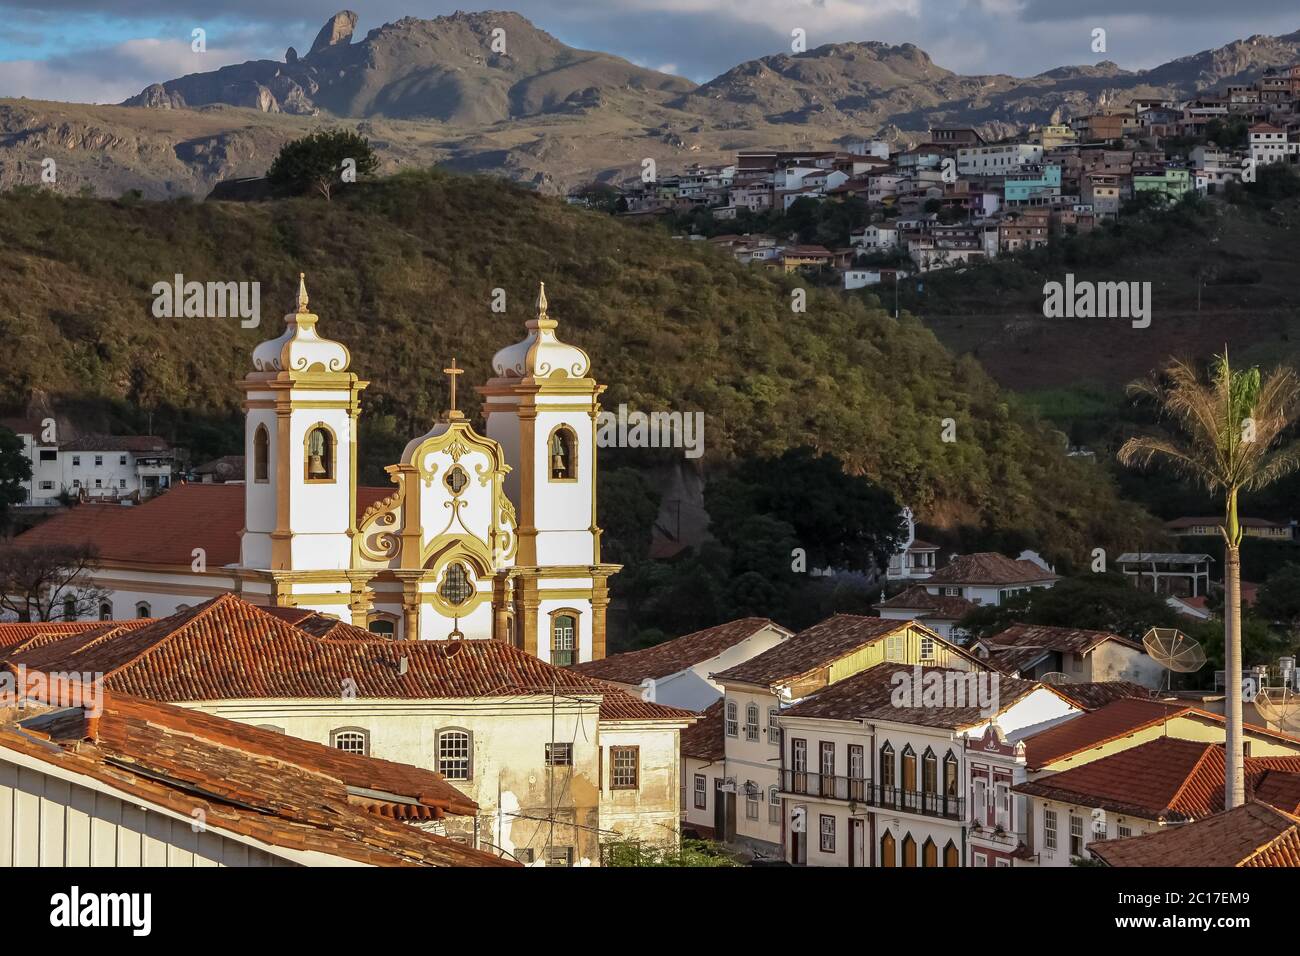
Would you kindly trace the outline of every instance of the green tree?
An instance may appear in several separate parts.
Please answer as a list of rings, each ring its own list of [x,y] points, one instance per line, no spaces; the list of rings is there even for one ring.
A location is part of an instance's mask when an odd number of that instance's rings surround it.
[[[1053,588],[1035,589],[1013,596],[999,606],[982,606],[969,613],[960,623],[974,638],[990,636],[1016,623],[1069,627],[1109,631],[1138,641],[1152,627],[1181,627],[1185,623],[1160,595],[1136,587],[1123,574],[1109,573],[1086,573],[1061,579]]]
[[[1300,563],[1292,562],[1284,565],[1271,574],[1259,590],[1254,610],[1255,614],[1269,622],[1280,624],[1291,630],[1300,629]]]
[[[1207,381],[1191,363],[1173,360],[1159,377],[1131,384],[1131,393],[1151,399],[1182,437],[1136,436],[1126,440],[1118,455],[1121,464],[1143,466],[1161,460],[1223,499],[1225,517],[1221,529],[1225,542],[1225,643],[1227,746],[1225,777],[1225,807],[1231,809],[1245,802],[1242,701],[1242,623],[1240,581],[1240,548],[1243,531],[1238,518],[1238,493],[1262,489],[1300,466],[1300,444],[1286,438],[1300,411],[1300,379],[1291,368],[1279,367],[1263,379],[1258,368],[1233,371],[1226,350],[1212,362]]]
[[[797,447],[774,458],[750,459],[740,464],[729,478],[710,483],[704,496],[715,536],[734,551],[744,546],[743,527],[748,515],[765,514],[786,523],[794,532],[793,544],[806,552],[809,569],[824,567],[869,572],[884,566],[904,536],[897,499],[867,477],[848,474],[842,461],[833,455],[821,454],[807,447]],[[780,555],[788,569],[791,554]]]
[[[319,131],[284,145],[268,170],[268,179],[278,190],[292,194],[318,192],[330,201],[334,187],[374,172],[378,166],[378,160],[367,139],[349,130],[334,129]]]
[[[8,510],[10,506],[22,503],[28,494],[22,484],[32,478],[31,461],[24,455],[22,441],[13,431],[6,428],[0,428],[0,531],[8,526],[9,518]]]

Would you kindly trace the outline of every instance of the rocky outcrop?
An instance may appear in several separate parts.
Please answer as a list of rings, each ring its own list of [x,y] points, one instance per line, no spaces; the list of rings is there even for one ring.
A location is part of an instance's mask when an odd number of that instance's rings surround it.
[[[350,44],[358,18],[356,13],[345,9],[331,17],[320,30],[308,53],[309,57],[333,46]]]

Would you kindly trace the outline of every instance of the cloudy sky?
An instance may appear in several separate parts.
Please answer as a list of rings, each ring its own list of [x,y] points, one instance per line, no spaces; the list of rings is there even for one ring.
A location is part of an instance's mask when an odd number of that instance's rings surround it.
[[[1112,60],[1129,69],[1142,68],[1256,34],[1286,34],[1300,30],[1300,6],[1292,0],[802,0],[502,0],[493,7],[515,10],[571,46],[608,51],[642,64],[703,82],[743,60],[789,50],[792,29],[806,30],[809,49],[823,43],[872,40],[916,43],[944,67],[961,72],[1027,75],[1060,66]],[[0,96],[115,103],[152,83],[255,58],[281,59],[288,45],[305,52],[324,20],[343,7],[333,0],[0,0]],[[435,0],[352,0],[350,8],[361,14],[356,35],[402,16],[431,17],[475,6]],[[195,27],[206,31],[207,52],[192,53],[190,38]],[[1092,52],[1092,30],[1106,29],[1107,52]]]

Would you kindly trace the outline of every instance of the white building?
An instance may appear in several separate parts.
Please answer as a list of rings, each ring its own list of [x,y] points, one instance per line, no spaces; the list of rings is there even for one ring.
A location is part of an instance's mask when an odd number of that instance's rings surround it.
[[[995,176],[1018,170],[1024,167],[1042,164],[1045,149],[1039,144],[1000,144],[996,145],[984,145],[959,148],[957,152],[957,172],[963,176]]]
[[[1281,162],[1295,163],[1300,162],[1300,141],[1292,140],[1285,129],[1266,123],[1259,123],[1249,129],[1250,157],[1256,167]]]
[[[1004,737],[1058,724],[1078,709],[1048,686],[993,674],[950,650],[935,666],[904,667],[884,662],[828,686],[782,712],[779,721],[783,736],[781,789],[787,816],[786,860],[798,866],[956,867],[973,864],[966,851],[972,819],[982,819],[988,802],[1009,795],[1009,790],[985,791],[978,779],[970,785],[968,737],[982,737],[991,726]]]
[[[891,555],[886,572],[887,579],[893,581],[919,581],[929,579],[936,569],[936,564],[939,547],[916,537],[916,524],[914,514],[910,508],[903,508],[902,519],[906,526],[906,536],[897,552]]]
[[[77,630],[56,640],[33,636],[3,650],[9,663],[70,673],[103,673],[106,689],[182,706],[329,747],[438,773],[474,805],[456,819],[446,821],[442,831],[465,844],[540,865],[598,865],[605,843],[632,840],[663,846],[677,843],[679,828],[679,731],[693,723],[694,713],[649,702],[606,684],[547,664],[501,641],[411,642],[380,639],[353,625],[296,608],[260,608],[227,594],[178,615],[140,626],[95,625],[90,645]],[[40,632],[41,625],[0,625],[3,630]]]
[[[723,687],[710,675],[746,661],[780,644],[792,636],[792,632],[765,618],[745,618],[695,632],[649,647],[575,665],[572,669],[580,674],[610,682],[649,701],[702,712],[723,695]]]
[[[778,719],[781,711],[820,689],[886,660],[905,663],[973,660],[922,625],[837,614],[748,661],[713,675],[726,688],[719,715],[712,711],[705,721],[722,739],[693,737],[684,760],[683,788],[689,800],[687,823],[708,831],[717,839],[772,858],[781,856],[787,817],[781,809],[780,766],[782,730]]]
[[[558,340],[543,289],[523,340],[498,352],[483,393],[484,435],[456,407],[406,447],[385,488],[361,488],[357,481],[357,424],[365,382],[349,369],[351,357],[345,345],[321,337],[301,282],[297,310],[285,316],[284,333],[254,350],[251,370],[240,384],[245,394],[245,476],[242,485],[186,485],[138,509],[75,508],[39,525],[18,539],[23,544],[90,542],[100,551],[92,582],[112,593],[105,617],[162,616],[233,590],[257,605],[300,607],[346,618],[359,627],[410,639],[495,638],[562,665],[604,657],[608,578],[619,569],[601,560],[595,483],[600,385],[591,376],[588,354]]]
[[[61,439],[58,424],[53,417],[41,419],[13,419],[0,421],[0,426],[12,429],[21,441],[23,454],[32,464],[32,478],[22,483],[27,497],[21,505],[47,507],[59,504],[59,495],[107,500],[124,499],[144,500],[170,488],[176,466],[176,451],[168,442],[155,436],[83,435]]]
[[[238,726],[226,720],[99,689],[83,696],[84,687],[45,687],[45,693],[24,695],[18,707],[8,706],[0,717],[0,805],[4,810],[4,826],[0,828],[0,867],[449,866],[510,866],[512,861],[459,844],[439,832],[449,819],[475,814],[476,807],[437,774],[297,740],[280,732]],[[148,932],[147,922],[133,922],[136,929]]]

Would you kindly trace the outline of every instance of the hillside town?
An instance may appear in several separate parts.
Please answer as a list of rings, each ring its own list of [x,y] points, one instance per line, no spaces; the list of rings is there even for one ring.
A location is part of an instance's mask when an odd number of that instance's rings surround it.
[[[1152,627],[1144,635],[1018,622],[977,635],[970,616],[1049,592],[1067,580],[1037,553],[950,553],[920,538],[910,509],[899,517],[907,532],[880,572],[876,614],[837,613],[800,630],[761,616],[739,618],[638,649],[608,653],[609,580],[622,569],[602,556],[596,481],[597,359],[561,338],[542,286],[520,339],[494,355],[481,427],[457,408],[457,363],[448,366],[450,405],[426,433],[409,441],[386,489],[357,483],[355,427],[362,388],[347,346],[326,336],[302,275],[282,333],[255,347],[244,379],[244,452],[188,481],[168,470],[126,495],[78,495],[3,545],[9,585],[0,632],[0,763],[24,775],[22,787],[1,782],[13,824],[0,849],[5,865],[376,865],[585,867],[641,864],[944,867],[1295,865],[1300,811],[1300,712],[1294,655],[1248,662],[1242,673],[1207,673],[1201,646],[1176,629]],[[21,427],[31,472],[63,493],[88,487],[88,468],[130,468],[132,454],[169,457],[166,443],[94,437],[60,445],[37,421]],[[1119,554],[1125,585],[1200,621],[1224,613],[1210,603],[1210,554]],[[1246,688],[1246,799],[1225,812],[1227,699],[1233,684]],[[1294,526],[1247,519],[1252,535],[1294,545]],[[1217,530],[1218,519],[1192,516],[1169,523],[1174,538]]]
[[[570,195],[569,202],[612,208],[627,217],[684,216],[702,209],[715,222],[743,221],[764,214],[789,214],[796,203],[861,202],[870,221],[849,233],[847,246],[834,247],[790,241],[786,235],[757,232],[710,234],[706,241],[730,252],[738,261],[784,272],[818,272],[838,275],[845,290],[893,282],[902,275],[958,267],[1049,244],[1056,237],[1086,233],[1131,207],[1177,203],[1185,196],[1220,197],[1234,184],[1253,181],[1259,170],[1274,164],[1300,165],[1300,66],[1269,70],[1254,83],[1233,85],[1183,101],[1146,97],[1052,124],[1031,127],[1019,136],[991,142],[971,127],[935,127],[914,146],[877,139],[846,142],[837,150],[740,150],[732,164],[688,167],[675,174],[637,179],[615,190],[591,185]]]

